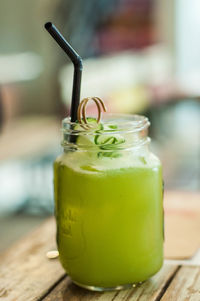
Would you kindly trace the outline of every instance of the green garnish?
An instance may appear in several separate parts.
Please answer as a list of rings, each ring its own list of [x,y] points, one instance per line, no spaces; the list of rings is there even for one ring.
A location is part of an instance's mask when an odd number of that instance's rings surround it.
[[[117,158],[121,156],[121,154],[117,151],[117,147],[125,142],[125,139],[121,136],[119,135],[111,136],[103,134],[106,130],[100,132],[102,133],[102,134],[101,135],[98,131],[98,135],[95,136],[94,141],[96,145],[98,145],[101,150],[105,150],[98,153],[98,157],[104,157]],[[111,125],[112,129],[117,129],[117,126],[115,125]],[[108,150],[113,150],[112,152],[108,152]]]
[[[98,145],[112,144],[114,143],[116,138],[112,136],[109,136],[105,137],[105,135],[96,135],[94,139],[95,144]]]
[[[104,134],[110,132],[117,131],[118,128],[116,124],[104,125],[101,123],[97,124],[97,120],[95,118],[91,117],[87,117],[87,121],[89,125],[94,125],[95,132],[96,134],[94,138],[93,137],[92,139],[90,135],[79,135],[78,139],[77,140],[77,144],[82,145],[86,144],[85,145],[89,144],[91,145],[94,143],[101,151],[97,153],[98,158],[104,157],[117,158],[121,156],[121,155],[118,150],[118,146],[119,146],[124,143],[125,143],[125,139],[120,135],[118,134],[114,135]],[[83,130],[83,126],[79,122],[75,127],[74,129],[78,131]]]
[[[107,126],[111,129],[115,129],[114,130],[118,128],[117,125],[109,125]]]

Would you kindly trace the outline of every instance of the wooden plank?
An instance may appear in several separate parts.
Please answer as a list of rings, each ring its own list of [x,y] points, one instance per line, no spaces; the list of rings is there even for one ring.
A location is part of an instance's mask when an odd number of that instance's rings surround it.
[[[134,288],[128,290],[102,293],[95,292],[91,292],[78,287],[73,284],[72,283],[68,276],[56,286],[42,301],[61,301],[65,300],[70,301],[91,301],[95,300],[102,301],[114,301],[112,300],[119,301],[123,300],[136,301],[154,301],[164,293],[166,287],[172,279],[178,268],[177,266],[165,265],[158,274],[153,277],[149,280],[142,284],[141,286]]]
[[[180,268],[180,269],[169,286],[166,292],[163,296],[161,300],[162,301],[199,301],[200,299],[200,267],[184,266]]]
[[[55,223],[52,218],[39,227],[38,229],[16,244],[11,248],[1,257],[0,262],[0,301],[30,301],[37,300],[46,294],[55,283],[65,275],[64,271],[59,263],[58,259],[50,260],[46,258],[46,252],[56,247],[55,238]]]

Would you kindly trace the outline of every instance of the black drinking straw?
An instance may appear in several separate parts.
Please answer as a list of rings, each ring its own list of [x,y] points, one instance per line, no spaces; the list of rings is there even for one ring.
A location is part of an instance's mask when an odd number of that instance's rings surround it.
[[[81,80],[83,66],[82,63],[82,59],[71,46],[65,39],[58,30],[55,26],[55,25],[48,21],[45,25],[46,30],[47,30],[58,44],[64,51],[68,56],[72,62],[74,66],[73,88],[72,92],[71,109],[70,115],[71,117],[71,122],[76,122],[77,118],[77,112],[80,100]]]

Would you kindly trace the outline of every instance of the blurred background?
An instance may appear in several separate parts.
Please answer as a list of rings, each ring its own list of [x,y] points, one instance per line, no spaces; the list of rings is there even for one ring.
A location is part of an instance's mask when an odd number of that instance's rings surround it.
[[[161,1],[157,0],[88,0],[22,1],[1,0],[0,8],[0,153],[0,251],[4,250],[16,240],[38,224],[53,212],[53,179],[52,164],[56,157],[62,150],[60,146],[60,136],[61,119],[69,113],[71,97],[73,68],[67,57],[43,28],[45,21],[52,21],[84,59],[84,68],[81,97],[97,95],[104,99],[110,112],[146,114],[151,122],[150,135],[152,139],[152,149],[161,159],[163,164],[165,188],[169,190],[200,192],[200,20],[198,12],[200,11],[200,1],[178,0]]]

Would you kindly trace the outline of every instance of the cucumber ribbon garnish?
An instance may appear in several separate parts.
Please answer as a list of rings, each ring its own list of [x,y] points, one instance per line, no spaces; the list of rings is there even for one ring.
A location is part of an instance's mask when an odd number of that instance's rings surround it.
[[[98,97],[89,97],[83,99],[79,105],[77,115],[78,121],[77,126],[74,127],[75,130],[81,130],[86,129],[84,130],[94,129],[94,137],[92,140],[90,135],[84,135],[84,137],[80,134],[77,140],[77,144],[83,145],[89,143],[87,144],[91,145],[91,140],[101,151],[97,152],[97,157],[108,157],[115,158],[121,156],[118,150],[119,145],[121,145],[126,141],[120,134],[113,135],[113,132],[118,130],[117,125],[113,124],[108,125],[104,125],[100,123],[102,111],[106,112],[106,108],[104,102]],[[97,106],[98,114],[97,119],[90,117],[86,117],[86,108],[89,100],[93,100]],[[111,131],[112,135],[108,135]]]

